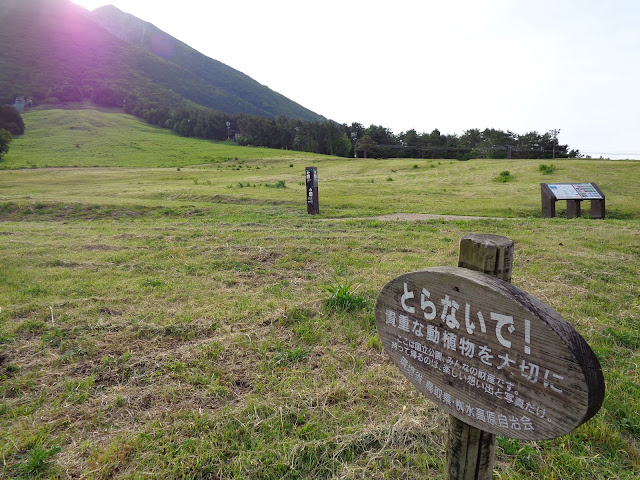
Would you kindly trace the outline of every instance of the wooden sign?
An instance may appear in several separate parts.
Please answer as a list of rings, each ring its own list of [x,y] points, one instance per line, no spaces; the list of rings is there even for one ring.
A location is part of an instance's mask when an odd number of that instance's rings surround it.
[[[591,183],[576,183],[572,184],[546,184],[556,200],[582,200],[603,199],[604,197],[595,184]]]
[[[543,218],[551,218],[555,217],[556,213],[555,203],[560,200],[567,200],[567,218],[579,218],[581,215],[581,201],[590,200],[591,204],[591,208],[590,217],[596,219],[601,219],[605,218],[605,195],[595,183],[571,183],[551,184],[541,183],[542,211]]]
[[[456,418],[481,430],[501,436],[524,440],[537,440],[555,438],[570,432],[589,419],[599,410],[604,398],[604,381],[599,362],[586,342],[557,312],[527,293],[496,277],[459,267],[436,267],[403,275],[389,282],[379,294],[376,306],[376,323],[384,348],[404,375],[427,397]]]
[[[306,173],[306,181],[307,203],[307,214],[319,214],[318,184],[317,169],[316,167],[306,167],[305,171]]]

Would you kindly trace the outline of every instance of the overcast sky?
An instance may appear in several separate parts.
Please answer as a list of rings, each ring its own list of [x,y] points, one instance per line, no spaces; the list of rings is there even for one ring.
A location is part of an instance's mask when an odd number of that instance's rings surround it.
[[[438,128],[442,133],[459,134],[470,128],[497,128],[522,134],[534,130],[541,133],[560,128],[559,141],[594,157],[640,158],[640,3],[636,0],[403,0],[387,1],[367,0],[307,2],[291,0],[195,1],[166,2],[155,0],[72,0],[90,10],[108,3],[151,23],[199,51],[234,68],[313,111],[338,122],[382,125],[398,133],[413,128],[422,133]]]

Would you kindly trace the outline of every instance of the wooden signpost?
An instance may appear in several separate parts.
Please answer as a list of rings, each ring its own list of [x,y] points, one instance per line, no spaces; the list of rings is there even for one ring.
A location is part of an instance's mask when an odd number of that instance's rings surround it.
[[[462,239],[459,265],[466,267],[436,267],[400,275],[385,285],[378,297],[376,308],[377,328],[386,351],[402,372],[417,389],[451,415],[448,459],[449,479],[491,479],[496,435],[523,440],[551,439],[568,433],[592,417],[600,409],[604,396],[604,381],[599,362],[586,342],[557,312],[534,297],[510,284],[513,242],[506,238],[490,235],[470,235]]]
[[[307,214],[319,214],[318,186],[317,167],[306,167],[306,181],[307,203]]]
[[[579,218],[581,215],[581,202],[587,200],[591,201],[590,217],[596,219],[605,219],[605,195],[595,183],[575,183],[551,184],[541,183],[542,211],[543,218],[550,218],[555,217],[556,213],[555,203],[559,200],[567,200],[567,218]]]

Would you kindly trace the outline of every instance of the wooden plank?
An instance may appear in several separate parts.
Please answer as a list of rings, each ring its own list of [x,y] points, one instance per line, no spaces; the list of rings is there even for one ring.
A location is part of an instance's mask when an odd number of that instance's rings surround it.
[[[601,405],[604,395],[604,382],[598,360],[582,337],[555,311],[531,295],[496,277],[459,267],[435,267],[402,275],[389,282],[380,292],[376,306],[376,321],[382,342],[388,354],[417,389],[450,414],[477,428],[502,436],[525,440],[538,440],[555,438],[570,432],[593,416]]]

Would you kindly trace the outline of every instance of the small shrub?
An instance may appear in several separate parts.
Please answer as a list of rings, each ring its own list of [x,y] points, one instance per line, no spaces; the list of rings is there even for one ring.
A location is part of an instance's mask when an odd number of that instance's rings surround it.
[[[267,184],[264,185],[269,188],[286,188],[286,182],[283,180],[278,180],[276,183],[272,184],[267,183]]]
[[[352,284],[342,283],[334,286],[326,287],[326,290],[331,293],[331,297],[325,301],[327,306],[337,311],[351,311],[363,309],[367,306],[367,302],[366,298],[351,291]]]
[[[510,171],[501,171],[495,180],[501,183],[505,183],[513,180],[513,176],[512,178]]]
[[[382,351],[383,346],[380,338],[378,334],[376,334],[368,338],[367,345],[367,347],[375,350]]]
[[[51,463],[50,458],[60,452],[61,448],[59,446],[55,446],[48,450],[37,447],[29,451],[23,461],[13,467],[15,471],[27,478],[41,478],[44,473],[49,469]]]
[[[308,356],[308,355],[303,348],[298,348],[294,349],[278,350],[274,358],[274,363],[278,366],[282,366],[288,364],[297,362],[302,360]]]
[[[555,165],[551,164],[547,165],[548,164],[540,164],[538,168],[538,169],[542,174],[546,175],[554,173],[555,169],[556,169]]]

